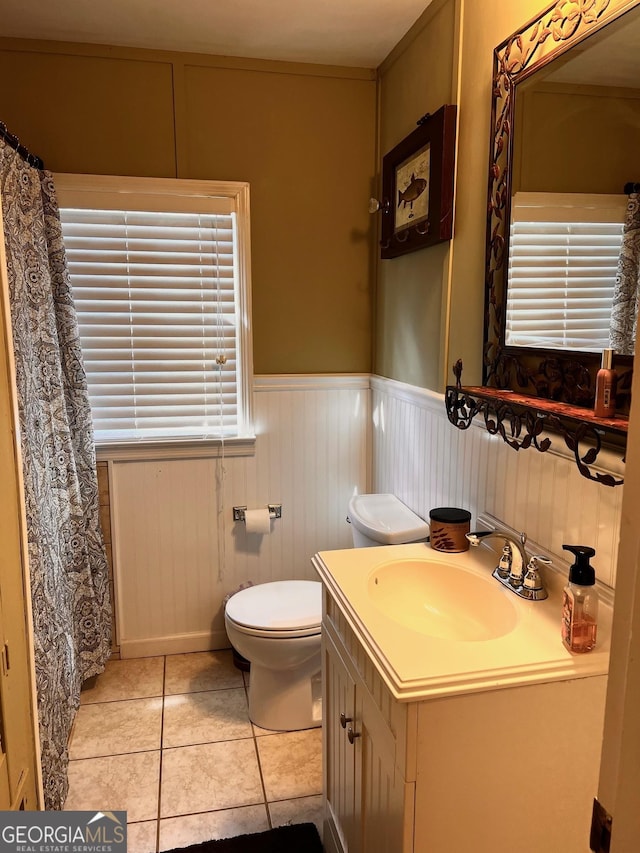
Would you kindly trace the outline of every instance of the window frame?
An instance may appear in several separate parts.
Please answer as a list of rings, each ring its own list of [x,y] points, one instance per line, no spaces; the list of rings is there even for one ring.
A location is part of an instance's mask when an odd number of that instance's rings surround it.
[[[249,182],[220,181],[168,178],[154,178],[56,173],[53,176],[59,208],[116,209],[116,204],[105,205],[106,198],[123,197],[122,209],[126,209],[126,196],[158,196],[158,210],[168,209],[163,200],[180,197],[196,201],[193,205],[194,212],[208,212],[197,208],[197,198],[227,199],[230,211],[235,212],[237,244],[236,250],[238,293],[237,355],[238,359],[237,386],[238,421],[236,435],[226,437],[210,436],[139,438],[100,441],[95,444],[98,459],[173,458],[177,457],[216,456],[226,452],[236,456],[252,454],[255,443],[253,411],[253,369],[251,299],[250,189]]]

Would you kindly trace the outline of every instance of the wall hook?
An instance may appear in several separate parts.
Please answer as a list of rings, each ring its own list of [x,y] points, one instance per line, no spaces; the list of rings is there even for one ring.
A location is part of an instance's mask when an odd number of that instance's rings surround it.
[[[374,214],[380,211],[384,214],[388,214],[390,210],[390,203],[389,199],[384,199],[380,201],[372,196],[369,200],[368,209],[369,213],[373,215]]]

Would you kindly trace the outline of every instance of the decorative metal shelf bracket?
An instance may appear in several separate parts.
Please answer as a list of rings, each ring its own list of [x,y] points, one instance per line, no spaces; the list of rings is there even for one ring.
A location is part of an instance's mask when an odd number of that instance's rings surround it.
[[[500,436],[507,445],[517,451],[533,447],[540,452],[546,452],[552,445],[552,438],[547,433],[560,435],[573,455],[580,474],[590,480],[609,486],[622,485],[624,479],[593,469],[603,445],[603,438],[614,436],[626,436],[628,422],[627,418],[603,419],[596,418],[588,411],[576,407],[488,387],[462,387],[459,382],[460,377],[456,365],[454,369],[458,384],[446,387],[445,402],[448,419],[457,429],[466,430],[478,414],[484,418],[485,427],[490,434]],[[621,447],[621,456],[625,453]]]

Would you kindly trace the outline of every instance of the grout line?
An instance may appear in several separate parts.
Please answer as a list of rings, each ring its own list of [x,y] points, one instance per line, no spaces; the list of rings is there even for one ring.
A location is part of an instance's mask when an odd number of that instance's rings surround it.
[[[81,703],[80,708],[91,707],[104,704],[113,704],[119,702],[123,702],[142,701],[152,699],[163,698],[163,693],[156,693],[146,696],[139,696],[123,698],[98,700],[92,702],[86,701]]]
[[[181,749],[186,749],[192,747],[198,747],[212,745],[229,744],[252,739],[253,735],[249,734],[245,736],[233,738],[226,738],[222,740],[207,740],[180,744],[170,745],[163,747],[163,751],[167,751]]]
[[[114,752],[103,754],[86,756],[82,757],[70,758],[69,763],[75,762],[86,761],[101,760],[107,758],[117,758],[129,755],[140,755],[150,753],[161,752],[160,748],[152,748],[148,749],[133,750],[126,752]]]
[[[261,788],[263,795],[263,806],[264,804],[268,825],[268,830],[273,828],[270,811],[267,800],[266,790],[258,745],[257,737],[254,730],[252,720],[251,722],[251,728],[252,734],[259,772]],[[248,692],[247,694],[247,704],[248,702]]]
[[[226,687],[212,687],[201,689],[182,691],[175,693],[164,693],[165,697],[169,697],[185,695],[199,695],[203,693],[217,693],[228,692],[234,690],[246,690],[244,684]]]
[[[268,804],[275,804],[283,802],[291,802],[299,800],[311,799],[317,797],[321,797],[323,792],[319,792],[314,794],[305,794],[294,796],[289,796],[281,798],[270,800]]]
[[[159,769],[158,792],[157,820],[156,833],[156,852],[160,850],[160,827],[162,802],[161,798],[162,784],[163,758],[164,750],[163,746],[164,726],[165,696],[167,661],[164,655],[163,668],[163,693],[160,740],[160,760]]]
[[[161,819],[166,820],[173,820],[188,817],[195,817],[201,815],[215,814],[220,813],[234,811],[248,808],[252,808],[266,804],[260,800],[252,803],[246,803],[241,805],[224,807],[213,809],[208,809],[201,811],[187,812],[168,816]],[[150,821],[140,821],[130,822],[130,824],[148,822]],[[209,841],[218,840],[224,840],[222,839],[209,839]],[[291,798],[295,799],[299,798]]]

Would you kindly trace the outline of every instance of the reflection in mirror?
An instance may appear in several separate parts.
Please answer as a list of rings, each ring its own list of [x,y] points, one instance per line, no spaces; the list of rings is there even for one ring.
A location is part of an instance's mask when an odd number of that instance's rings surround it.
[[[624,192],[625,185],[640,175],[640,17],[639,9],[588,38],[529,76],[516,86],[505,329],[505,345],[511,346],[600,352],[611,345],[610,327],[628,197]],[[633,354],[634,330],[621,339],[618,335],[616,351]],[[628,295],[624,300],[626,313],[630,311]]]
[[[618,353],[633,355],[635,351],[640,281],[640,185],[635,183],[627,187],[630,193],[626,213],[614,292],[610,328],[610,347]]]
[[[599,352],[609,346],[611,311],[622,238],[623,222],[626,206],[626,196],[585,193],[516,192],[511,203],[505,342],[509,346],[526,346]]]
[[[498,46],[494,52],[487,229],[485,319],[483,387],[461,385],[462,362],[455,364],[456,385],[447,387],[445,402],[450,423],[467,430],[476,415],[483,415],[487,432],[500,436],[511,448],[547,451],[560,435],[573,454],[581,475],[610,487],[623,481],[598,469],[598,454],[605,443],[625,453],[633,360],[619,345],[614,366],[618,373],[615,415],[604,418],[594,412],[595,378],[611,335],[621,332],[631,353],[640,262],[631,256],[640,254],[640,186],[625,186],[640,179],[640,34],[640,0],[557,0]],[[629,272],[628,287],[621,286],[619,255]],[[638,218],[635,224],[627,217],[635,206]]]
[[[621,247],[627,238],[625,220],[631,199],[624,187],[640,178],[640,0],[597,0],[576,5],[558,1],[496,48],[494,57],[487,237],[484,363],[483,384],[587,408],[593,408],[595,374],[600,366],[601,350],[611,346],[611,316],[624,307],[626,329],[635,322],[635,293],[615,293]],[[616,345],[615,367],[619,372],[618,412],[628,411],[633,358]],[[640,221],[636,228],[636,243],[640,246]]]

